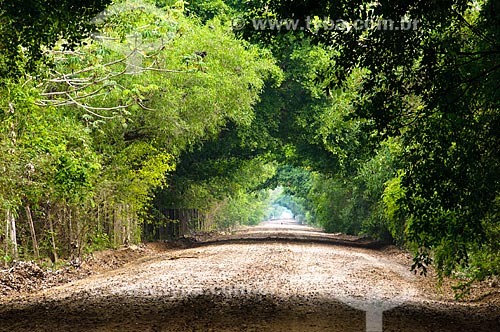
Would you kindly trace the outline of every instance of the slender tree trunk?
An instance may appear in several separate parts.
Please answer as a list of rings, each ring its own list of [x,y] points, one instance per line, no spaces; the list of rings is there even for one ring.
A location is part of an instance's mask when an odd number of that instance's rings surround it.
[[[130,216],[129,213],[129,205],[127,204],[128,205],[123,205],[122,213],[123,217],[122,232],[122,244],[128,245],[129,243]]]
[[[4,249],[4,254],[7,255],[8,255],[9,251],[9,223],[6,217],[5,222],[5,226]],[[8,265],[6,259],[4,262],[4,266],[7,267]]]
[[[106,201],[106,197],[104,197],[103,204],[102,215],[103,227],[103,231],[109,236],[110,240],[111,238],[109,223],[109,209],[108,205]]]
[[[101,232],[100,215],[100,205],[98,202],[97,206],[96,217],[97,222],[96,225],[96,229],[99,234]]]
[[[51,257],[50,257],[53,263],[57,263],[58,261],[57,247],[56,245],[54,228],[52,218],[50,214],[50,207],[48,207],[47,210],[47,217],[49,225],[49,229],[50,233],[52,250],[51,253]]]
[[[127,229],[126,238],[126,242],[129,243],[131,242],[132,224],[132,214],[130,205],[127,205]]]
[[[199,210],[196,210],[196,214],[197,226],[197,231],[201,231],[202,227],[202,223],[200,218],[200,214]]]
[[[85,235],[84,233],[85,227],[85,225],[82,225],[82,219],[80,215],[80,210],[78,207],[74,207],[72,215],[74,216],[75,233],[74,234],[76,235],[75,239],[76,253],[77,257],[81,257],[81,251],[83,243],[84,243],[83,239]]]
[[[30,229],[30,230],[32,241],[34,255],[37,260],[40,256],[39,252],[39,248],[37,240],[36,233],[32,216],[31,210],[29,205],[28,204],[25,208],[26,213]]]
[[[10,239],[10,243],[9,248],[11,245],[12,249],[12,257],[16,259],[18,258],[18,246],[17,242],[16,225],[16,221],[14,216],[11,210],[9,208],[7,211],[7,222],[9,230],[8,237]]]
[[[64,217],[62,219],[63,222],[66,222],[67,219],[68,235],[67,233],[68,241],[68,247],[70,256],[74,255],[73,254],[74,249],[73,232],[73,227],[71,213],[66,204],[64,204],[63,209],[63,213]]]
[[[123,233],[122,224],[122,213],[121,204],[116,204],[114,208],[114,219],[113,232],[114,244],[118,246],[122,244],[122,231]]]

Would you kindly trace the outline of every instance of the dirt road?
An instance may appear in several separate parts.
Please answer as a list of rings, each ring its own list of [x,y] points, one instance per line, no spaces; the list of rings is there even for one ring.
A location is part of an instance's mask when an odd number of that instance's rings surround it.
[[[260,331],[306,332],[329,331],[475,331],[500,331],[500,309],[497,301],[490,300],[491,296],[497,300],[498,288],[490,290],[487,296],[473,302],[455,303],[449,293],[436,291],[431,280],[408,273],[409,255],[394,248],[381,247],[371,242],[352,237],[325,234],[315,229],[282,221],[277,221],[241,231],[234,235],[194,244],[188,248],[166,250],[137,260],[119,269],[30,295],[0,299],[0,331]]]

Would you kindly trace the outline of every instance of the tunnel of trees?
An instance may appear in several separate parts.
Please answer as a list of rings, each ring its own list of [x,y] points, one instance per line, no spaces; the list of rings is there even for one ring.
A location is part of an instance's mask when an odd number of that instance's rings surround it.
[[[442,276],[465,275],[466,284],[500,273],[500,2],[491,0],[461,1],[389,1],[339,0],[310,1],[156,0],[102,1],[0,0],[0,258],[6,265],[14,259],[49,258],[53,261],[109,247],[147,240],[175,238],[197,232],[260,223],[278,206],[289,209],[299,221],[323,227],[326,231],[365,235],[397,244],[414,252],[414,268],[422,271],[433,263]],[[362,29],[351,22],[368,22]]]

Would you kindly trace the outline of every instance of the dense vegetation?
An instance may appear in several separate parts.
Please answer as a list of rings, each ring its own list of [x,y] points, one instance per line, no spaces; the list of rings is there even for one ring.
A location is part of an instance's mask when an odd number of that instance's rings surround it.
[[[500,273],[500,149],[500,43],[499,4],[493,0],[377,2],[357,0],[323,1],[248,1],[194,0],[190,2],[164,0],[92,1],[25,1],[1,0],[0,78],[0,166],[1,256],[6,261],[16,257],[66,257],[108,246],[258,222],[282,205],[302,221],[319,225],[328,231],[367,235],[409,248],[415,253],[414,268],[423,271],[433,263],[443,275],[461,276],[467,283]]]
[[[58,33],[49,24],[43,36],[19,28],[20,39],[35,38],[28,43],[19,45],[15,55],[5,44],[2,61],[5,68],[12,68],[2,77],[1,160],[3,172],[0,195],[2,211],[6,217],[2,226],[3,258],[50,255],[54,261],[59,256],[76,255],[93,247],[121,244],[140,240],[141,225],[155,220],[152,200],[163,188],[175,186],[178,209],[200,209],[225,223],[223,214],[214,212],[222,206],[227,213],[238,209],[238,204],[253,204],[245,189],[252,186],[249,179],[264,176],[270,168],[255,158],[235,163],[228,159],[222,167],[234,167],[233,178],[216,174],[217,161],[200,165],[200,172],[213,168],[215,173],[209,180],[204,176],[197,182],[183,176],[183,169],[191,168],[190,177],[195,177],[195,165],[186,160],[189,151],[195,152],[197,144],[214,139],[225,126],[249,126],[255,116],[253,108],[265,83],[279,83],[281,75],[269,52],[237,39],[230,30],[218,21],[203,24],[185,17],[182,3],[162,9],[151,3],[130,1],[113,5],[100,14],[94,9],[94,33],[88,36],[87,28],[72,27],[72,35],[80,33],[81,42],[70,49],[64,39],[45,42],[45,34]],[[247,220],[255,222],[256,217],[248,213]],[[38,45],[39,50],[31,48],[30,43]],[[9,13],[5,13],[5,21],[10,19]],[[59,26],[59,16],[53,24]],[[40,10],[48,10],[40,3]]]

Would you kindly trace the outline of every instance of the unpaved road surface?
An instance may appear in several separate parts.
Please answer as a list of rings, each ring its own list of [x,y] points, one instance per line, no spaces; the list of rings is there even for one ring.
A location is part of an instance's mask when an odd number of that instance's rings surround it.
[[[315,229],[283,221],[276,221],[243,230],[234,235],[192,244],[189,248],[164,250],[137,260],[118,269],[33,294],[0,298],[0,331],[218,331],[271,331],[296,332],[339,331],[432,331],[491,332],[500,331],[500,309],[498,305],[498,288],[489,290],[485,295],[473,302],[456,303],[446,291],[437,291],[430,280],[408,273],[411,257],[395,248],[381,247],[371,242],[352,237],[325,234]]]

